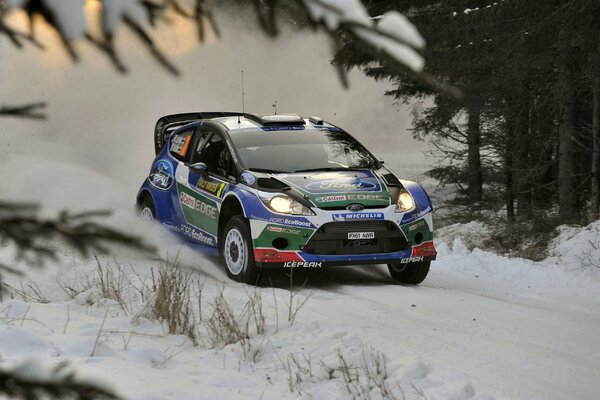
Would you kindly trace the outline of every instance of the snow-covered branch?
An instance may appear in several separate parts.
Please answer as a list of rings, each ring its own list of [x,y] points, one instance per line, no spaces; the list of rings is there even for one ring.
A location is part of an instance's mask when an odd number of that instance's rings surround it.
[[[33,32],[34,16],[40,16],[57,31],[66,50],[75,62],[79,56],[73,45],[76,40],[85,39],[104,54],[121,73],[128,71],[114,47],[114,42],[119,26],[126,27],[139,37],[154,59],[170,73],[177,75],[179,71],[154,43],[152,32],[158,21],[166,21],[165,14],[172,12],[197,23],[199,40],[204,40],[206,30],[209,25],[215,33],[219,33],[213,14],[212,2],[205,0],[184,1],[176,0],[98,0],[101,7],[94,7],[99,17],[86,19],[85,0],[0,0],[0,33],[8,37],[15,46],[22,47],[24,41],[38,43]],[[264,1],[246,0],[247,4],[253,6],[261,29],[268,35],[276,36],[278,32],[276,12],[293,8],[304,10],[305,22],[299,21],[301,25],[311,24],[315,27],[322,28],[336,43],[343,37],[353,41],[372,52],[377,59],[409,71],[417,78],[424,68],[424,60],[420,53],[425,46],[425,40],[403,14],[393,11],[388,12],[376,19],[372,18],[359,0],[297,0],[293,3],[286,3],[275,0]],[[6,17],[13,10],[24,10],[32,22],[31,33],[17,32],[7,24]],[[92,27],[90,21],[99,21],[100,27]],[[294,18],[299,20],[304,15],[295,13]]]

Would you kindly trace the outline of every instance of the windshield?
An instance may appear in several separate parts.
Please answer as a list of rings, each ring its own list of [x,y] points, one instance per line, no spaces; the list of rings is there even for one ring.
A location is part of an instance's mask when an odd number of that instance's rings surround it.
[[[288,130],[266,131],[261,130],[237,132],[232,133],[231,137],[236,146],[243,165],[248,169],[267,172],[295,172],[326,169],[373,168],[379,164],[370,153],[359,143],[347,133],[340,131],[336,132],[310,129],[312,130]]]

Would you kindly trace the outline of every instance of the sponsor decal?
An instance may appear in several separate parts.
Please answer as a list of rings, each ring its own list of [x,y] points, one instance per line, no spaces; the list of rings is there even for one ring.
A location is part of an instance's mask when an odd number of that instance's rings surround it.
[[[171,164],[166,161],[162,160],[155,163],[149,176],[149,182],[158,189],[165,190],[169,189],[173,182],[173,168]]]
[[[218,197],[221,197],[224,190],[226,186],[226,183],[217,181],[213,181],[204,177],[198,180],[197,187],[206,191]]]
[[[255,176],[252,174],[248,172],[243,172],[241,175],[241,182],[249,186],[254,184],[256,180]]]
[[[182,223],[177,230],[187,236],[193,239],[202,243],[210,246],[214,246],[214,242],[212,237],[206,235],[199,231],[188,226]]]
[[[316,197],[315,200],[317,202],[323,202],[323,203],[327,202],[331,202],[346,201],[348,196],[344,195],[333,195],[331,196]]]
[[[237,164],[238,163],[238,159],[234,148],[232,144],[228,141],[226,141],[227,146],[231,154],[231,156],[234,162],[235,163]]]
[[[280,217],[278,218],[270,218],[268,222],[287,225],[302,227],[311,228],[312,224],[308,221],[304,221]]]
[[[218,204],[206,195],[194,191],[188,187],[178,184],[179,194],[179,198],[182,205],[181,210],[185,219],[186,223],[212,235],[216,235],[218,230]]]
[[[356,203],[352,204],[350,204],[345,208],[349,211],[361,211],[365,209],[364,205]]]
[[[303,130],[306,128],[305,127],[301,125],[297,126],[298,125],[293,125],[289,126],[268,126],[260,128],[264,131],[292,131]]]
[[[411,215],[405,220],[402,221],[403,224],[411,222],[420,218],[431,211],[432,210],[430,206],[427,207],[427,208],[423,210],[418,213]]]
[[[196,199],[192,196],[184,192],[180,192],[180,200],[181,204],[186,206],[192,209],[195,209],[196,203]]]
[[[401,264],[407,264],[412,263],[421,262],[425,259],[424,258],[423,256],[414,256],[416,257],[411,257],[402,259],[398,262]]]
[[[354,190],[365,191],[374,190],[379,186],[374,183],[363,180],[357,180],[342,182],[344,181],[330,180],[320,181],[312,182],[306,185],[306,188],[311,191],[321,192],[350,191]]]
[[[283,233],[293,235],[298,235],[302,232],[300,230],[288,228],[277,226],[267,226],[267,231],[278,233]]]
[[[379,212],[374,213],[338,213],[332,215],[334,221],[360,220],[384,220],[384,214]]]
[[[408,229],[409,232],[413,231],[425,225],[425,221],[420,221],[410,226]]]
[[[350,201],[362,201],[360,200],[375,201],[388,200],[389,196],[377,194],[351,194],[347,196],[347,200]]]
[[[284,268],[318,268],[322,267],[322,262],[312,262],[296,261],[292,261],[290,262],[285,262],[284,264]]]
[[[217,208],[210,205],[206,203],[199,199],[197,199],[190,195],[184,192],[180,192],[180,200],[181,204],[198,212],[212,219],[216,219],[217,215]]]
[[[195,208],[195,210],[204,215],[212,219],[216,219],[218,209],[198,199],[196,199]]]

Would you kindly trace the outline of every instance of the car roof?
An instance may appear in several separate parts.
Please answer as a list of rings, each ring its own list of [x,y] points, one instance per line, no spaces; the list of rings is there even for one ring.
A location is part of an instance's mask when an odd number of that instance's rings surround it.
[[[259,130],[270,131],[283,130],[294,131],[317,130],[341,130],[338,127],[315,117],[307,118],[291,115],[289,117],[292,122],[287,122],[284,115],[279,115],[282,116],[280,122],[275,120],[266,122],[259,120],[259,118],[242,116],[240,117],[224,117],[211,119],[211,121],[219,122],[226,127],[230,134],[234,134],[237,132],[241,132],[249,130]],[[269,116],[264,118],[275,117]]]
[[[282,114],[267,116],[258,116],[250,114],[241,114],[238,116],[230,116],[201,119],[178,126],[174,128],[173,133],[180,133],[187,129],[199,127],[207,122],[212,122],[223,128],[229,134],[235,135],[236,133],[253,132],[260,130],[267,132],[280,131],[296,131],[300,132],[313,131],[343,131],[342,129],[317,117],[304,118],[294,114]]]

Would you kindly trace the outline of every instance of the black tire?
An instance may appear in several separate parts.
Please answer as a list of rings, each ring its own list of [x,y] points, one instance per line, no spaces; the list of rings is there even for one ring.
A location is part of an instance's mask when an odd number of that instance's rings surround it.
[[[145,195],[139,207],[139,212],[142,217],[143,218],[149,221],[156,221],[156,210],[151,195]]]
[[[429,271],[431,261],[423,261],[404,264],[388,264],[389,271],[393,279],[401,283],[411,285],[418,285],[425,279]]]
[[[222,242],[222,256],[227,274],[232,279],[244,283],[255,285],[258,284],[260,268],[256,266],[254,258],[254,250],[250,233],[249,225],[246,219],[241,216],[237,215],[231,218],[228,222],[223,233]]]

